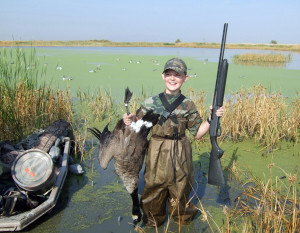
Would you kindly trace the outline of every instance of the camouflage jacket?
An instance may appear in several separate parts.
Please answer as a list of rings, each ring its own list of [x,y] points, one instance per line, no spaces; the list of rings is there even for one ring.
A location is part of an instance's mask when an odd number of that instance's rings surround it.
[[[185,133],[185,129],[189,130],[191,134],[195,136],[201,123],[202,123],[202,119],[198,112],[194,103],[190,98],[186,97],[183,101],[174,111],[174,113],[179,121],[179,125],[176,125],[169,117],[165,122],[162,127],[162,129],[156,130],[159,125],[157,124],[153,129],[153,135],[156,131],[161,136],[172,136],[170,135],[161,135],[165,132],[172,132],[168,129],[175,126],[179,128],[179,134],[183,136]],[[137,116],[140,120],[147,111],[152,110],[157,114],[162,114],[165,109],[158,95],[156,95],[147,99],[146,99],[139,109],[137,111]],[[171,105],[178,97],[181,93],[175,96],[170,95],[165,93],[166,98]],[[169,134],[171,133],[166,133]]]

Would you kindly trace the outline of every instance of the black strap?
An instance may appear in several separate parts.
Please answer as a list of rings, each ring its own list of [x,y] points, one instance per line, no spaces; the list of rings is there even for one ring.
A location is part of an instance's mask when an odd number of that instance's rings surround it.
[[[161,125],[169,118],[176,124],[178,124],[177,118],[175,114],[173,112],[182,102],[186,97],[184,95],[180,94],[180,96],[171,104],[170,105],[166,98],[164,94],[165,93],[161,93],[160,92],[159,97],[163,104],[165,108],[165,109],[162,115],[161,116],[159,123]]]

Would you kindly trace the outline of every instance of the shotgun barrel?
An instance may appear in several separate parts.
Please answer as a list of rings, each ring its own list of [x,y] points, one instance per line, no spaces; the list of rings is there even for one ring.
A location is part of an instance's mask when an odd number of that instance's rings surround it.
[[[209,169],[208,176],[208,183],[212,185],[221,186],[225,186],[226,183],[221,164],[220,159],[223,155],[224,151],[220,148],[218,144],[217,139],[221,134],[221,130],[219,117],[216,116],[216,112],[219,108],[223,106],[223,102],[226,83],[228,67],[228,63],[226,59],[223,60],[225,47],[226,39],[228,24],[225,22],[224,26],[221,47],[218,68],[216,81],[214,94],[213,101],[213,108],[211,118],[210,131],[210,138],[212,149],[210,155]]]

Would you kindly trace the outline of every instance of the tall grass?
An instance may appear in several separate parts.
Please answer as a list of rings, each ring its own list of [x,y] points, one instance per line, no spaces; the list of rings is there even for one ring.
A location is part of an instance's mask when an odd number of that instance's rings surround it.
[[[245,54],[237,55],[233,56],[232,61],[237,64],[250,65],[270,66],[282,66],[291,61],[292,57],[291,54],[290,54],[286,56],[283,54],[259,54],[251,53],[247,53]]]
[[[205,119],[208,117],[208,113],[205,105],[205,100],[207,96],[206,95],[204,91],[195,92],[192,88],[189,88],[186,94],[190,98],[192,99],[195,104],[198,111],[201,116]]]
[[[3,48],[0,53],[0,140],[10,140],[16,142],[33,131],[38,128],[45,127],[52,123],[54,120],[61,119],[71,120],[71,106],[69,92],[54,91],[49,87],[44,84],[38,84],[38,79],[44,75],[46,71],[45,67],[40,65],[34,49],[26,54],[23,49],[18,48],[8,49]]]
[[[109,93],[100,89],[94,93],[91,93],[79,90],[77,92],[77,99],[75,104],[73,104],[72,109],[74,112],[73,117],[73,121],[71,124],[73,128],[75,139],[75,152],[76,156],[79,155],[81,160],[84,160],[86,156],[92,151],[88,143],[88,133],[87,128],[92,127],[98,127],[99,129],[104,128],[104,124],[110,123],[115,120],[119,117],[117,113],[117,107],[110,93]]]
[[[268,150],[278,149],[280,145],[280,141],[284,139],[297,143],[299,139],[300,119],[300,103],[299,94],[292,102],[290,107],[286,97],[282,96],[281,93],[270,93],[261,85],[257,85],[250,89],[241,89],[230,97],[224,104],[226,110],[222,119],[223,134],[222,135],[223,139],[227,138],[235,140],[241,140],[244,138],[254,138],[257,142]]]
[[[234,163],[231,170],[235,177],[243,182],[243,191],[235,200],[236,204],[235,208],[226,211],[226,215],[230,218],[232,223],[239,219],[242,217],[243,232],[299,232],[300,226],[300,213],[299,198],[298,200],[296,185],[299,180],[297,177],[297,173],[293,174],[289,174],[274,164],[269,165],[270,178],[264,182],[252,175],[245,178],[245,171],[242,170]],[[274,168],[282,170],[283,177],[273,177],[272,172]],[[232,229],[237,227],[232,225],[226,230]]]
[[[111,93],[106,92],[101,89],[100,89],[93,93],[86,92],[79,90],[78,89],[77,96],[78,102],[77,104],[79,108],[76,110],[80,112],[79,113],[75,114],[80,116],[83,112],[88,116],[89,116],[90,120],[98,122],[105,120],[111,121],[112,120],[113,112],[114,111],[116,106],[115,106],[113,98],[111,97]]]

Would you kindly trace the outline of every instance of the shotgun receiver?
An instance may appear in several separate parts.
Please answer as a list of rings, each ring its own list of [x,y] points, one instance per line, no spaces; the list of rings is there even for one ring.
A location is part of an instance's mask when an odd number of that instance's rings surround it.
[[[224,151],[220,148],[217,142],[217,137],[221,135],[221,129],[219,119],[220,118],[216,116],[216,112],[223,104],[224,95],[228,68],[228,63],[226,59],[223,59],[226,40],[227,30],[228,25],[226,22],[224,25],[223,34],[220,53],[218,68],[216,81],[214,94],[213,101],[213,108],[211,118],[210,131],[210,139],[212,147],[209,164],[208,181],[209,184],[219,186],[225,186],[226,183],[225,180],[221,164],[220,159],[223,155]]]

